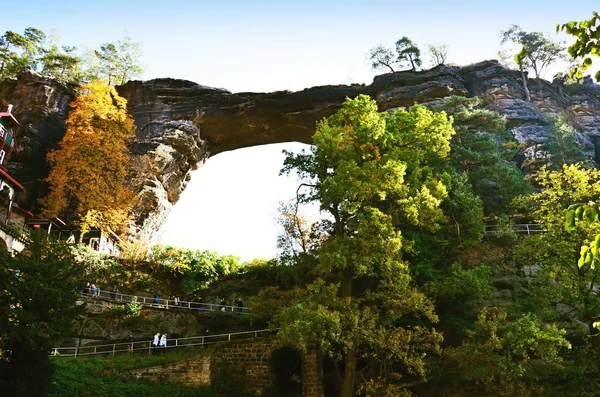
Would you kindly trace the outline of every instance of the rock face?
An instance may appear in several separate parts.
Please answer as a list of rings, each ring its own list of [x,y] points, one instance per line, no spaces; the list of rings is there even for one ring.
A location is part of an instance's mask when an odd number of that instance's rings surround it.
[[[548,116],[567,112],[571,123],[578,129],[582,150],[596,160],[596,145],[600,151],[600,86],[588,82],[571,92],[557,84],[531,79],[528,83],[533,101],[526,102],[519,73],[505,68],[493,59],[463,67],[439,66],[430,70],[414,72],[410,71],[385,74],[376,77],[371,85],[349,85],[315,87],[296,92],[283,91],[271,93],[234,93],[221,89],[203,86],[189,81],[170,79],[157,79],[143,82],[135,80],[116,88],[128,101],[128,106],[137,124],[137,136],[130,146],[134,159],[132,185],[141,198],[135,213],[137,237],[147,241],[163,224],[171,207],[175,204],[190,178],[190,173],[211,156],[225,151],[257,145],[291,141],[310,143],[316,121],[337,112],[346,97],[367,94],[376,99],[381,111],[410,106],[415,103],[433,103],[449,95],[480,96],[487,108],[502,113],[521,149],[518,159],[525,172],[534,168],[544,154],[543,146],[547,139]],[[16,175],[28,185],[39,186],[40,173],[34,164],[43,164],[45,150],[56,144],[64,130],[62,119],[66,116],[68,102],[73,98],[73,88],[25,71],[15,80],[0,82],[0,96],[15,105],[15,114],[25,124],[18,137],[23,149],[15,167]],[[30,197],[27,202],[32,206],[37,197]]]

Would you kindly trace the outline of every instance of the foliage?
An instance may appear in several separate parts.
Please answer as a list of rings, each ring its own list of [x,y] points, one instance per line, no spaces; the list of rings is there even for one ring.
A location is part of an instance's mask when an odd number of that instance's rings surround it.
[[[448,46],[444,44],[442,45],[429,45],[429,53],[431,57],[431,66],[435,67],[441,65],[445,65],[448,57]]]
[[[540,391],[537,378],[531,367],[532,360],[540,360],[548,364],[556,366],[560,365],[562,361],[559,355],[561,349],[570,348],[570,344],[564,338],[565,332],[553,326],[542,327],[535,316],[528,314],[511,321],[507,320],[507,315],[496,308],[482,310],[477,321],[474,331],[470,332],[469,337],[460,347],[446,349],[445,354],[451,365],[459,370],[462,378],[482,383],[485,387],[487,393],[503,396],[529,396]]]
[[[127,144],[134,134],[135,128],[133,120],[127,112],[125,99],[119,96],[114,88],[106,85],[100,81],[95,81],[82,87],[85,94],[78,97],[71,105],[72,109],[66,122],[67,131],[60,144],[61,149],[50,151],[47,156],[48,161],[52,168],[46,180],[50,186],[50,193],[42,201],[46,217],[53,217],[64,211],[74,211],[83,235],[93,226],[105,231],[110,230],[119,231],[127,224],[135,196],[125,185],[130,156]]]
[[[539,32],[526,32],[516,25],[512,25],[508,30],[501,32],[502,44],[508,42],[512,42],[517,44],[521,47],[519,52],[515,55],[515,61],[518,65],[534,71],[536,78],[540,78],[547,67],[557,61],[564,58],[564,44],[552,41],[547,35]]]
[[[220,255],[215,252],[209,251],[193,250],[168,246],[156,245],[152,249],[148,259],[152,263],[159,266],[164,270],[172,274],[177,277],[183,276],[181,283],[182,292],[189,293],[208,288],[211,283],[226,275],[232,274],[237,272],[240,266],[238,256]]]
[[[105,395],[126,397],[141,396],[150,396],[211,397],[227,397],[224,395],[215,393],[208,388],[183,386],[172,383],[141,381],[128,376],[131,370],[169,364],[174,362],[186,360],[199,353],[195,349],[190,352],[182,351],[170,351],[164,354],[148,356],[135,354],[118,356],[109,358],[88,357],[74,358],[56,358],[52,360],[57,368],[52,380],[52,385],[47,395],[53,397],[76,397],[80,396]]]
[[[569,165],[563,165],[561,171],[552,171],[546,167],[542,168],[536,180],[542,190],[530,195],[518,197],[514,202],[514,206],[519,210],[527,212],[537,223],[549,225],[562,225],[564,221],[564,210],[572,204],[577,203],[586,203],[594,200],[600,196],[600,170],[584,168],[576,163]]]
[[[498,113],[480,108],[482,101],[478,98],[469,98],[458,96],[452,96],[444,99],[444,102],[434,107],[434,111],[444,111],[453,117],[453,123],[456,133],[452,139],[451,163],[458,170],[468,175],[469,180],[472,184],[474,193],[482,199],[485,213],[503,213],[508,211],[511,200],[515,197],[529,192],[531,188],[528,183],[524,181],[522,173],[510,159],[515,155],[516,147],[504,124],[503,116]]]
[[[578,67],[572,69],[570,73],[570,77],[576,76],[579,78],[583,78],[583,72],[589,68],[592,64],[592,60],[591,56],[600,56],[600,15],[596,12],[592,12],[593,16],[590,20],[579,21],[571,21],[561,25],[557,23],[557,32],[564,31],[568,34],[576,37],[576,40],[568,49],[569,54],[574,58],[583,59]],[[596,80],[600,82],[600,70],[595,75]]]
[[[400,65],[407,64],[405,65],[410,65],[411,70],[415,71],[417,67],[420,67],[422,63],[420,50],[416,44],[412,40],[405,36],[398,40],[395,44],[398,57],[397,60]]]
[[[392,73],[396,71],[393,68],[396,62],[396,57],[391,49],[385,47],[381,45],[377,45],[377,46],[370,49],[367,55],[367,59],[371,62],[371,66],[373,70],[379,70],[388,68]]]
[[[11,351],[8,356],[0,357],[0,388],[9,395],[43,395],[53,370],[48,358],[49,349],[59,336],[70,329],[72,322],[81,309],[75,304],[82,281],[81,276],[81,268],[73,258],[68,247],[48,241],[44,232],[34,233],[27,250],[13,257],[6,251],[0,251],[0,351]]]
[[[90,82],[97,79],[106,79],[111,85],[124,84],[129,80],[140,76],[143,71],[140,61],[142,56],[141,49],[141,43],[133,41],[129,36],[115,42],[102,44],[99,49],[91,49],[86,52],[79,51],[77,47],[67,45],[59,46],[58,42],[61,37],[57,34],[53,34],[49,37],[42,31],[36,28],[27,27],[22,34],[7,30],[4,35],[0,37],[0,79],[15,77],[25,68],[29,67],[44,74],[74,83]]]
[[[318,249],[317,262],[311,272],[315,278],[294,302],[279,313],[273,325],[281,327],[278,335],[303,349],[314,343],[336,362],[343,361],[344,373],[340,377],[340,396],[353,395],[357,383],[366,385],[371,376],[357,378],[357,369],[379,368],[381,383],[390,385],[398,379],[384,376],[388,365],[395,362],[404,366],[403,376],[424,377],[426,372],[426,352],[436,351],[441,336],[429,325],[437,320],[431,302],[411,284],[407,263],[402,260],[403,242],[401,229],[435,230],[443,215],[439,207],[447,192],[445,182],[447,175],[439,172],[431,165],[441,163],[450,150],[449,140],[454,131],[444,112],[436,114],[417,104],[410,111],[400,110],[392,114],[378,113],[376,103],[363,95],[346,101],[338,113],[318,123],[311,153],[287,154],[282,172],[296,171],[303,180],[306,191],[298,196],[301,202],[318,202],[322,211],[329,213],[332,219],[323,221],[327,236]]]
[[[549,169],[556,170],[560,170],[564,164],[584,163],[587,160],[581,151],[581,147],[577,140],[576,130],[568,124],[564,116],[556,116],[551,119],[547,133],[548,140],[544,146],[550,156],[547,164]]]
[[[522,265],[534,266],[538,269],[528,287],[531,293],[524,303],[528,305],[526,309],[546,313],[556,311],[556,305],[560,304],[562,316],[587,325],[591,343],[595,347],[598,363],[600,365],[600,340],[597,336],[599,331],[594,325],[600,312],[600,300],[596,292],[600,278],[600,268],[593,266],[593,257],[589,257],[597,246],[597,236],[600,232],[600,223],[594,222],[594,214],[580,205],[567,211],[564,209],[575,203],[587,203],[597,198],[600,193],[600,171],[595,169],[586,169],[576,164],[564,165],[562,171],[553,171],[543,168],[538,178],[542,190],[528,197],[521,198],[514,204],[529,209],[536,222],[547,226],[547,232],[527,239],[525,243],[520,245],[516,252]],[[592,220],[582,228],[575,228],[575,219],[582,221],[586,219]],[[588,242],[581,248],[581,241]],[[565,222],[566,211],[566,229],[562,227]]]
[[[413,71],[422,65],[420,49],[407,37],[403,37],[395,43],[396,54],[393,50],[382,45],[378,45],[370,49],[367,54],[367,58],[371,64],[372,70],[379,70],[387,68],[392,72],[395,72],[393,66],[397,65],[401,67],[409,66]]]
[[[457,244],[463,244],[472,241],[479,241],[483,235],[485,228],[483,217],[484,212],[482,199],[474,193],[467,174],[463,172],[459,173],[453,172],[451,176],[450,188],[447,199],[443,203],[444,212],[448,215],[450,224],[456,232]]]
[[[27,27],[22,35],[12,31],[6,31],[4,35],[0,37],[0,79],[9,77],[13,77],[25,67],[31,67],[35,69],[39,60],[39,56],[42,52],[42,44],[45,39],[45,34],[39,29]]]
[[[95,71],[95,78],[107,79],[109,85],[121,85],[132,79],[140,76],[143,70],[140,64],[140,58],[142,57],[141,48],[141,44],[132,40],[128,35],[123,39],[113,43],[106,43],[101,45],[99,50],[95,50],[94,53],[99,62]]]

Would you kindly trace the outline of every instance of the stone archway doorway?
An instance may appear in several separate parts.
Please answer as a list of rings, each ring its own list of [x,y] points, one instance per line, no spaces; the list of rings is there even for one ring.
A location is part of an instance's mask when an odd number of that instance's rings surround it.
[[[274,380],[272,396],[278,396],[301,397],[303,394],[303,379],[302,374],[303,360],[301,354],[295,349],[291,347],[283,347],[272,351],[270,361],[270,370]]]

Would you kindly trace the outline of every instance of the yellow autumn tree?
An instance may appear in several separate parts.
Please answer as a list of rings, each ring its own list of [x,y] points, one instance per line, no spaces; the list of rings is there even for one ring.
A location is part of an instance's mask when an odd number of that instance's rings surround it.
[[[115,231],[122,229],[127,222],[135,197],[134,193],[125,185],[130,155],[127,144],[134,135],[135,127],[133,120],[127,112],[125,99],[119,96],[115,89],[100,79],[81,86],[82,93],[71,105],[71,110],[66,121],[67,131],[60,144],[60,149],[50,151],[46,157],[52,169],[46,179],[50,187],[50,192],[42,201],[45,216],[52,217],[66,211],[73,212],[75,216],[74,221],[79,224],[83,235],[93,226],[105,231],[109,228]]]

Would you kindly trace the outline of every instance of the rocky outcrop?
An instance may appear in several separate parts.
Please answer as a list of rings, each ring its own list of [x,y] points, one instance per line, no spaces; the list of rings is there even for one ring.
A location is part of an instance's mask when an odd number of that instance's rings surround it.
[[[571,123],[580,131],[579,140],[585,152],[596,159],[596,137],[600,136],[600,87],[590,82],[574,90],[568,90],[560,85],[532,79],[529,83],[532,101],[525,101],[520,74],[503,66],[493,59],[462,67],[439,66],[430,70],[397,72],[377,76],[371,85],[347,85],[315,87],[296,92],[283,91],[271,93],[232,93],[226,90],[204,86],[186,80],[158,79],[143,82],[131,81],[117,89],[128,101],[128,107],[136,122],[137,134],[130,147],[134,157],[132,185],[141,199],[135,213],[136,225],[135,235],[148,241],[164,222],[171,207],[175,204],[190,178],[190,173],[211,156],[225,151],[257,145],[291,141],[310,143],[316,121],[337,112],[346,97],[367,94],[376,99],[382,111],[409,106],[415,103],[433,103],[449,95],[480,96],[486,108],[502,113],[521,148],[518,158],[524,170],[534,169],[544,155],[543,146],[547,139],[548,116],[568,112]],[[40,148],[48,140],[44,150],[55,145],[64,130],[62,119],[66,114],[68,101],[73,98],[73,88],[30,72],[21,73],[18,79],[0,83],[0,96],[14,104],[17,117],[26,122],[22,134],[23,150],[15,169],[24,172],[19,177],[30,185],[39,185],[40,173],[32,169],[32,164],[43,164]]]

